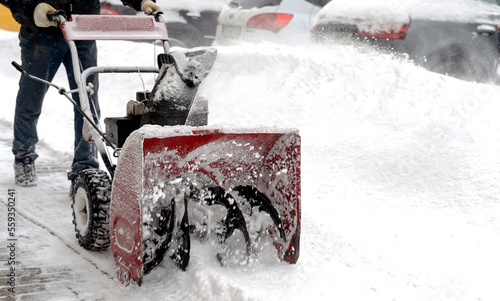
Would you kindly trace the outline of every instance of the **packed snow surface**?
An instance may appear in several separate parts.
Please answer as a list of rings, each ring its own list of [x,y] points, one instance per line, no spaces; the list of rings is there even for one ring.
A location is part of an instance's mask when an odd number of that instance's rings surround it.
[[[429,72],[401,59],[346,45],[320,46],[305,42],[297,46],[262,43],[218,47],[218,57],[212,71],[200,87],[199,95],[209,100],[209,126],[297,128],[302,138],[301,182],[302,226],[300,257],[296,265],[279,262],[258,262],[242,267],[221,267],[215,258],[212,246],[193,242],[191,263],[184,273],[167,260],[145,278],[142,286],[123,287],[117,280],[111,252],[87,252],[77,244],[72,223],[69,186],[65,173],[70,166],[73,143],[73,107],[53,89],[47,95],[40,121],[37,168],[40,179],[38,187],[24,188],[14,186],[11,148],[12,126],[19,74],[9,64],[20,59],[17,35],[0,31],[0,74],[3,96],[0,124],[1,159],[0,234],[3,246],[7,244],[7,189],[15,189],[17,220],[15,233],[16,241],[17,296],[29,300],[415,300],[499,300],[500,264],[500,120],[499,87],[462,81]],[[124,116],[126,103],[138,91],[152,88],[154,80],[150,75],[107,75],[101,75],[100,98],[103,117]],[[100,65],[151,65],[155,61],[153,45],[130,42],[99,42]],[[8,255],[5,248],[0,252],[2,277],[7,275]],[[53,81],[67,87],[63,69]],[[7,296],[3,281],[0,285],[0,296]]]

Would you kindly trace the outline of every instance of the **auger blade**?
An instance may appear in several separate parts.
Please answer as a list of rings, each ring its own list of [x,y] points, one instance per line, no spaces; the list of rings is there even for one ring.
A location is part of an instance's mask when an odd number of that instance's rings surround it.
[[[223,128],[178,126],[166,127],[147,125],[129,135],[124,145],[118,163],[112,189],[110,230],[112,250],[121,275],[125,275],[133,281],[140,282],[143,276],[154,267],[150,265],[152,250],[162,249],[168,238],[161,240],[154,237],[166,237],[164,231],[172,231],[172,242],[180,235],[184,238],[190,227],[183,220],[192,203],[185,200],[192,200],[201,204],[205,201],[201,195],[192,192],[196,189],[210,191],[218,197],[207,201],[220,204],[227,208],[231,206],[235,192],[249,200],[253,206],[269,214],[274,224],[268,231],[277,233],[281,239],[274,240],[273,244],[279,258],[294,264],[299,258],[300,224],[300,138],[296,130]],[[227,222],[231,231],[244,229],[244,223],[236,210],[228,214]],[[173,215],[176,220],[173,230],[169,223]],[[180,268],[186,268],[187,260],[183,259]],[[158,226],[158,220],[162,220],[166,225]],[[176,254],[171,250],[165,254]],[[157,266],[159,260],[153,260]]]

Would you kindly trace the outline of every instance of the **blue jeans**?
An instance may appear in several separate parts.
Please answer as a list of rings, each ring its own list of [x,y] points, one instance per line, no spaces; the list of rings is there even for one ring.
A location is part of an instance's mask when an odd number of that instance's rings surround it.
[[[78,88],[75,81],[69,47],[61,33],[54,29],[40,32],[33,36],[27,35],[22,27],[19,36],[20,41],[22,65],[28,73],[51,82],[61,64],[65,66],[71,90]],[[17,163],[29,156],[33,161],[37,159],[36,145],[38,141],[37,124],[41,111],[44,97],[48,89],[48,85],[21,75],[16,103],[14,122],[14,138],[12,150]],[[71,171],[68,175],[69,180],[75,178],[79,171],[89,168],[98,168],[97,148],[93,142],[86,141],[82,136],[83,117],[79,111],[74,108],[74,156]],[[76,41],[81,65],[83,69],[97,65],[97,50],[95,41]],[[94,85],[95,92],[90,100],[95,121],[99,120],[100,112],[97,96],[98,86],[98,75],[93,75],[87,80]],[[78,93],[73,93],[72,97],[76,103],[80,104]]]

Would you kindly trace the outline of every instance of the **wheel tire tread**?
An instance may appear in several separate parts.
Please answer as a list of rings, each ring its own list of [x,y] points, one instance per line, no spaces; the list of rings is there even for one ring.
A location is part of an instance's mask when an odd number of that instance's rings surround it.
[[[111,187],[111,182],[108,175],[103,171],[96,169],[90,169],[80,172],[76,180],[75,187],[75,193],[80,186],[86,190],[89,203],[90,216],[87,235],[82,235],[77,228],[76,221],[76,216],[74,208],[75,198],[73,195],[73,223],[75,226],[76,237],[80,245],[87,250],[98,251],[107,249],[110,245],[109,224],[110,220],[109,215]]]

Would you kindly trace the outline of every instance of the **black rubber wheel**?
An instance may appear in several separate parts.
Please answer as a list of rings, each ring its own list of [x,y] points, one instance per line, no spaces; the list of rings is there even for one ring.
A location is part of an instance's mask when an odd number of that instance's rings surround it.
[[[75,227],[76,236],[81,246],[88,250],[98,251],[106,249],[110,246],[109,223],[109,215],[111,188],[111,182],[108,175],[103,171],[96,169],[88,169],[81,172],[75,180],[72,206],[73,210],[73,223]]]

